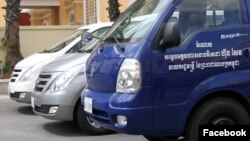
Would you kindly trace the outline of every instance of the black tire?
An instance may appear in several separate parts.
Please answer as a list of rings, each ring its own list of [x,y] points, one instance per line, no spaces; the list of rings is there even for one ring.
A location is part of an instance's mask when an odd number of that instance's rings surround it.
[[[92,135],[99,135],[110,134],[111,132],[111,130],[108,130],[102,127],[101,127],[90,120],[88,118],[84,112],[83,109],[83,107],[79,101],[77,104],[75,117],[76,121],[76,122],[81,129],[87,134]]]
[[[187,141],[199,141],[199,135],[198,126],[201,125],[233,125],[238,124],[243,125],[248,124],[250,123],[249,116],[249,115],[245,108],[237,101],[231,98],[225,97],[218,97],[209,100],[196,109],[192,116],[191,116],[187,129],[187,136],[186,134]]]
[[[143,135],[144,137],[145,138],[149,141],[177,141],[177,140],[179,136],[168,136],[156,137],[145,135]]]

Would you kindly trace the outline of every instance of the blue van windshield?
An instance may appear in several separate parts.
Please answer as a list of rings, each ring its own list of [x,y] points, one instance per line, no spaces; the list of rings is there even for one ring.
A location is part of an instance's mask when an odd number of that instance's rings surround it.
[[[155,22],[156,20],[159,16],[165,9],[171,0],[137,0],[117,21],[107,34],[104,39],[106,44],[107,43],[116,43],[118,40],[120,43],[133,42],[138,42],[145,38],[152,26]]]

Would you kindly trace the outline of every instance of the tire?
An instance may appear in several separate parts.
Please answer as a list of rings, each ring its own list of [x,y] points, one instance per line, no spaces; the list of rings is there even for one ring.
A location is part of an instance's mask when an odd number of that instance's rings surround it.
[[[249,115],[245,108],[237,101],[231,98],[225,97],[218,97],[209,100],[196,109],[194,113],[191,116],[190,120],[188,124],[186,135],[187,141],[199,141],[199,131],[198,129],[199,125],[232,125],[239,124],[241,125],[250,124]]]
[[[145,135],[143,135],[144,137],[145,138],[149,141],[177,141],[177,140],[179,136],[168,136],[156,137]]]
[[[108,130],[104,128],[99,126],[89,119],[88,118],[84,112],[82,107],[83,107],[79,101],[77,104],[75,117],[76,121],[76,122],[81,129],[87,134],[92,135],[102,135],[111,133],[111,130]]]

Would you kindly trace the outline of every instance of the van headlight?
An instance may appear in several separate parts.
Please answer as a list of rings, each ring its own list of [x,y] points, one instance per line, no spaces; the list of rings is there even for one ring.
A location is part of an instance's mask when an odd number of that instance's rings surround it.
[[[116,92],[121,93],[136,93],[141,87],[141,66],[139,61],[135,59],[125,59],[120,68],[118,75],[116,87]]]
[[[27,71],[22,74],[19,80],[21,82],[26,82],[30,81],[37,76],[41,69],[41,67],[44,65],[36,65],[34,66],[33,66],[27,69]]]
[[[49,91],[60,91],[66,88],[71,82],[76,77],[80,71],[82,67],[83,66],[78,66],[76,67],[75,67],[62,73],[57,77],[56,78],[52,83],[50,86]]]

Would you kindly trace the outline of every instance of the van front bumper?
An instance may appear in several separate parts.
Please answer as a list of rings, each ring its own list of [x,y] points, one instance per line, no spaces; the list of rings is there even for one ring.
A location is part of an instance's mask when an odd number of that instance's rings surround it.
[[[34,91],[36,92],[32,93],[32,99],[34,99],[33,110],[34,113],[48,119],[55,120],[69,121],[73,121],[73,116],[75,105],[75,103],[69,97],[70,95],[71,94],[66,92],[68,91],[64,91],[52,92],[54,93],[47,92],[44,94],[40,92]],[[55,113],[50,113],[50,108],[52,107],[58,107],[58,108]]]
[[[136,95],[127,94],[105,93],[93,91],[86,89],[83,92],[81,97],[82,105],[84,105],[84,100],[87,96],[87,98],[91,98],[93,101],[92,113],[87,113],[90,119],[99,124],[103,127],[106,128],[120,132],[124,133],[137,135],[144,134],[151,134],[152,132],[152,107],[148,106],[140,107],[129,107],[129,105],[131,106],[133,102],[133,97]],[[126,117],[127,121],[127,125],[125,126],[119,125],[117,120],[117,116],[122,116]],[[127,107],[124,105],[128,105]]]
[[[24,83],[18,82],[15,83],[9,82],[8,88],[8,92],[11,99],[17,102],[22,103],[31,104],[31,93],[34,89],[35,85],[33,82],[22,82]]]

